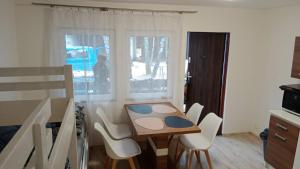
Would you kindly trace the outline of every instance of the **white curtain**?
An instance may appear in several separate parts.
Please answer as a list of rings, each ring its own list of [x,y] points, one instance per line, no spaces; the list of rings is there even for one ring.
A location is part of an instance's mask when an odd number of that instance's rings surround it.
[[[74,8],[53,8],[51,12],[51,21],[49,51],[49,65],[57,65],[72,64],[73,68],[75,99],[81,101],[86,101],[89,108],[89,114],[90,124],[97,120],[95,116],[95,110],[97,106],[101,106],[104,110],[113,121],[121,121],[127,118],[122,109],[124,104],[133,102],[170,101],[176,104],[180,103],[177,96],[180,91],[176,90],[182,79],[178,79],[178,65],[180,49],[181,25],[181,16],[178,14],[167,14],[143,12],[107,11],[102,11],[94,9]],[[91,141],[97,140],[91,129]]]

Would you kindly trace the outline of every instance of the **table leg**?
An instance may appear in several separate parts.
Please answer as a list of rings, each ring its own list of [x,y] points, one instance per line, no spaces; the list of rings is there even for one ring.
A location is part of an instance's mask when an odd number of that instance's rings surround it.
[[[150,144],[152,149],[154,153],[152,154],[156,157],[153,157],[154,161],[154,168],[157,169],[167,169],[168,167],[168,145],[169,143],[168,136],[161,136],[157,137],[153,137],[148,139],[149,143]]]

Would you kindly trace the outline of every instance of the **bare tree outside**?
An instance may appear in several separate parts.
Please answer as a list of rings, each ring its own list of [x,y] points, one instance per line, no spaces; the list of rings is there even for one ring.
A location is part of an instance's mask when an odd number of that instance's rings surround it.
[[[130,36],[130,50],[131,60],[130,89],[131,93],[145,93],[166,92],[167,88],[167,70],[168,48],[168,38],[164,36]]]

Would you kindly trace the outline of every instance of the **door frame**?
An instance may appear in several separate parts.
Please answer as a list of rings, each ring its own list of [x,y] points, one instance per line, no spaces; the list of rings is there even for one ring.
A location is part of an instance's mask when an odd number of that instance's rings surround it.
[[[222,82],[221,91],[220,102],[221,100],[220,104],[221,102],[220,108],[220,112],[223,119],[225,103],[226,85],[227,79],[228,61],[229,52],[230,38],[230,33],[224,33],[227,35],[226,38],[226,43],[224,55],[223,70]]]
[[[223,120],[223,123],[222,123],[220,128],[219,129],[218,134],[221,135],[223,130],[224,116],[225,102],[226,90],[227,80],[228,62],[229,55],[230,39],[230,32],[224,32],[226,35],[226,43],[224,55],[223,70],[222,83],[221,87],[220,104],[220,108],[219,113],[220,111],[220,116]]]
[[[231,33],[229,32],[198,32],[200,33],[221,33],[226,35],[225,49],[223,59],[223,67],[222,74],[223,72],[222,78],[222,82],[220,92],[220,98],[219,96],[220,102],[219,111],[217,115],[224,120],[224,112],[225,108],[226,90],[227,79],[228,65],[229,54],[230,44],[230,38]],[[187,35],[186,52],[186,57],[188,60],[189,46],[189,33],[197,32],[198,31],[188,31],[186,35]],[[222,134],[223,126],[224,121],[223,121],[218,132],[218,136]],[[186,111],[187,113],[187,110]]]

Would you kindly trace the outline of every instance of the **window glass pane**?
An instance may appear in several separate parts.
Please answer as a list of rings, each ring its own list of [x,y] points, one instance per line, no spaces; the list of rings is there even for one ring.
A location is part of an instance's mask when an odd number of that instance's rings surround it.
[[[71,64],[73,68],[74,83],[74,87],[75,95],[97,94],[98,95],[107,94],[111,94],[111,73],[110,69],[111,65],[110,48],[110,35],[90,34],[83,34],[80,33],[76,34],[65,34],[66,52],[66,56],[65,60],[66,64]]]
[[[164,36],[130,36],[130,52],[131,60],[130,83],[130,93],[167,93],[167,78],[168,72],[167,74],[168,46],[168,37]]]

